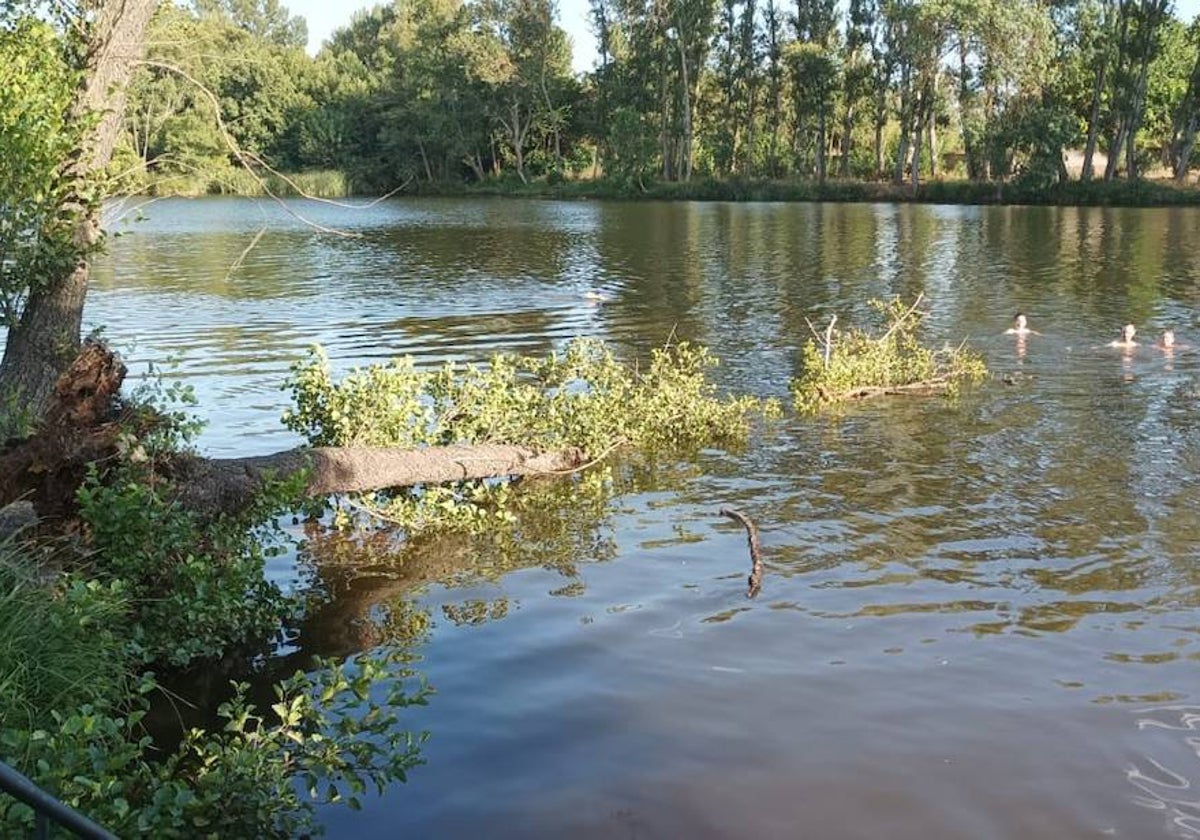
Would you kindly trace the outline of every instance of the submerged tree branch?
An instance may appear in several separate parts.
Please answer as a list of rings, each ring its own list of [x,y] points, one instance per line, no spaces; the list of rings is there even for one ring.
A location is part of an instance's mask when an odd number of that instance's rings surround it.
[[[738,509],[732,508],[720,508],[719,514],[738,522],[746,529],[752,568],[748,581],[747,597],[752,599],[756,597],[761,590],[762,579],[764,570],[763,566],[759,534],[756,524],[748,515]]]
[[[331,447],[299,448],[261,456],[225,459],[191,458],[177,462],[172,471],[178,486],[177,498],[187,507],[205,516],[236,511],[249,504],[268,482],[305,474],[304,495],[314,497],[498,477],[560,474],[576,469],[587,460],[582,450],[571,447],[551,452],[539,452],[527,447],[499,444],[477,444],[407,449],[376,447]]]

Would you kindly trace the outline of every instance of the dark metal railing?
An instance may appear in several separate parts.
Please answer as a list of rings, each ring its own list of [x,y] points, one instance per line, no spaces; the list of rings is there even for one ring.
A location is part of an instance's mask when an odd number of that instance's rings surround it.
[[[32,808],[36,816],[36,826],[35,837],[39,840],[48,840],[51,822],[65,828],[84,840],[119,840],[116,836],[66,805],[40,788],[24,775],[0,761],[0,792],[6,793]]]

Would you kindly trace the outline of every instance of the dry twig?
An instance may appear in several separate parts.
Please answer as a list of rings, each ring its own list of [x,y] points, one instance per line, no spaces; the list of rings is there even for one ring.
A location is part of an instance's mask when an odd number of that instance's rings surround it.
[[[757,527],[753,520],[743,512],[737,509],[724,507],[719,510],[719,514],[736,521],[743,525],[747,532],[749,550],[752,563],[752,569],[748,579],[748,585],[747,598],[754,598],[760,593],[763,573],[763,566],[760,541]]]

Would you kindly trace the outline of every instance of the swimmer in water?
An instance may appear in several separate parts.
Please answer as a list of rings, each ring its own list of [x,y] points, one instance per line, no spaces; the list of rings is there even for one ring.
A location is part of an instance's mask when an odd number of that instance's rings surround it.
[[[1030,329],[1028,325],[1026,316],[1022,313],[1018,312],[1013,319],[1013,326],[1004,332],[1006,334],[1020,336],[1037,335],[1038,333]]]
[[[1139,346],[1134,339],[1136,334],[1136,329],[1134,325],[1130,323],[1125,325],[1121,330],[1121,334],[1119,339],[1110,343],[1110,347],[1129,349]]]
[[[584,299],[594,303],[601,303],[606,301],[607,299],[604,294],[590,290],[583,294]]]
[[[1182,344],[1177,341],[1174,331],[1170,329],[1165,329],[1161,335],[1156,347],[1167,355],[1171,355],[1176,351],[1188,351],[1192,349],[1190,345]]]

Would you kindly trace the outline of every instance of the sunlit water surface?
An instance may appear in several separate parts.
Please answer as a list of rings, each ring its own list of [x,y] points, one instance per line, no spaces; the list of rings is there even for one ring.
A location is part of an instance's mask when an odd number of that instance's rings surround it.
[[[787,420],[735,455],[715,451],[641,475],[608,509],[573,515],[569,536],[498,558],[450,544],[354,572],[315,572],[340,599],[304,626],[299,651],[347,654],[378,637],[368,627],[381,610],[428,610],[434,625],[416,652],[437,696],[407,720],[432,735],[409,782],[355,811],[323,810],[329,837],[486,836],[929,838],[1200,837],[1200,424],[1200,353],[1153,350],[1155,333],[1172,325],[1184,343],[1200,346],[1200,212],[1160,210],[458,201],[400,201],[358,211],[298,202],[288,207],[352,237],[319,233],[273,205],[237,200],[158,201],[99,265],[86,316],[125,351],[134,371],[175,356],[209,423],[201,444],[212,455],[264,453],[296,442],[279,424],[287,366],[319,341],[340,369],[410,353],[421,366],[485,358],[497,349],[541,354],[578,335],[600,336],[633,359],[672,336],[706,343],[725,363],[716,375],[728,390],[785,397],[811,321],[864,321],[870,297],[926,295],[930,341],[970,339],[998,376],[958,402],[899,398],[854,408],[839,417]],[[761,597],[745,599],[745,535],[715,512],[724,503],[740,506],[760,523],[769,567]],[[1136,322],[1149,343],[1129,355],[1103,346],[1126,320]],[[1020,345],[1002,332],[1018,309],[1043,333]],[[287,585],[305,576],[295,557],[272,564],[271,576]]]

